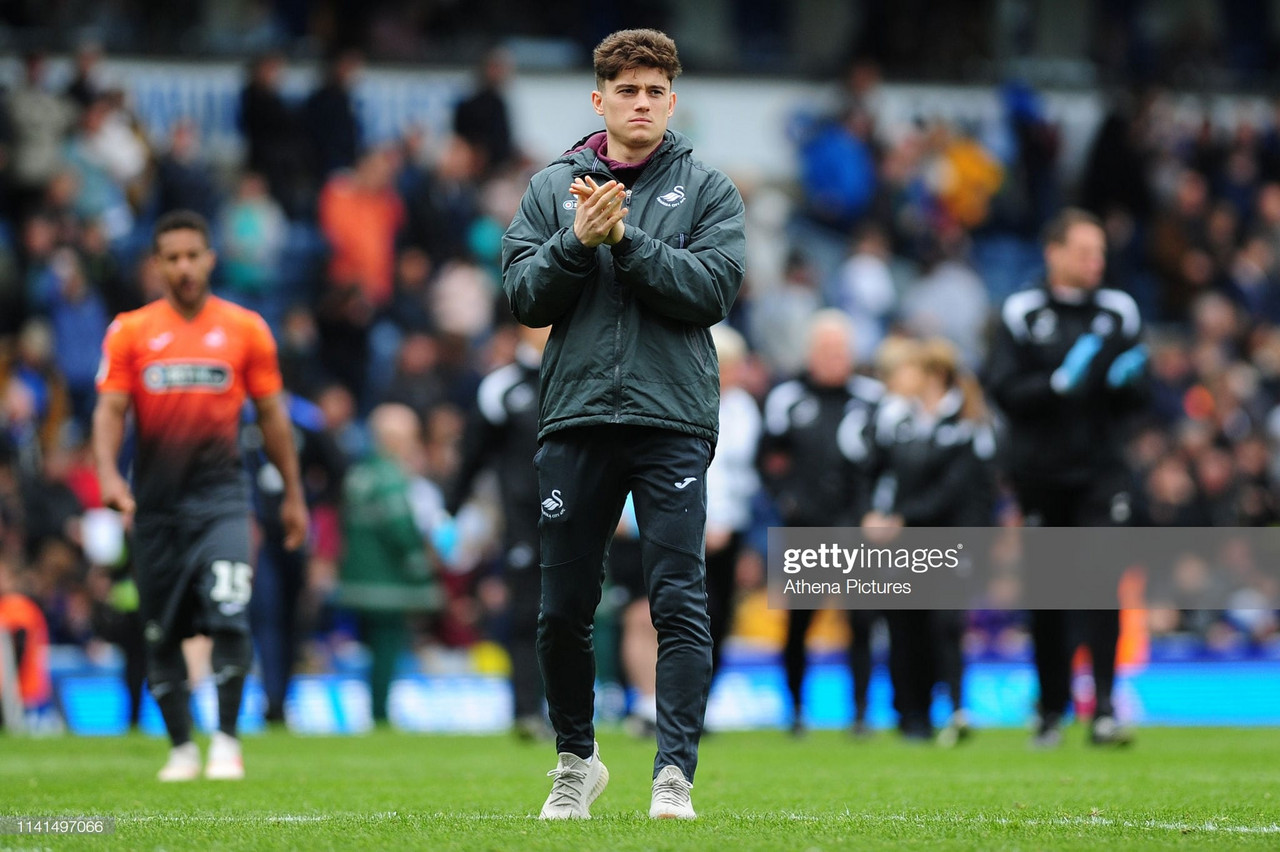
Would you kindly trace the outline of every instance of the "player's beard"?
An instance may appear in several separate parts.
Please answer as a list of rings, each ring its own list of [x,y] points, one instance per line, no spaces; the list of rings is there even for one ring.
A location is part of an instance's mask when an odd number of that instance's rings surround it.
[[[208,292],[208,286],[207,282],[202,283],[190,276],[182,276],[172,286],[171,290],[174,300],[182,309],[190,311],[198,308],[203,302]]]

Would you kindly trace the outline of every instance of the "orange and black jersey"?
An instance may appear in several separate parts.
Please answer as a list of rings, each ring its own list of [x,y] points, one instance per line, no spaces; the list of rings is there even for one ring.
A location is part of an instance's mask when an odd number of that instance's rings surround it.
[[[274,339],[260,315],[211,295],[198,315],[188,321],[163,298],[137,310],[119,315],[107,330],[97,384],[98,391],[128,393],[136,416],[138,447],[133,479],[140,510],[178,511],[186,498],[230,494],[236,489],[243,506],[243,469],[237,444],[241,412],[246,396],[259,400],[282,390]]]

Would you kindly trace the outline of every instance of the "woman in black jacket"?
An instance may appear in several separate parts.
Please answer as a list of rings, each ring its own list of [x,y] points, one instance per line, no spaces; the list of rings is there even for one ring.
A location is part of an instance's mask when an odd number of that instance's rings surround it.
[[[876,475],[870,510],[862,525],[888,528],[915,527],[985,526],[990,523],[993,495],[992,461],[995,447],[979,385],[959,364],[955,346],[938,338],[905,347],[886,379],[890,392],[879,408],[872,432]],[[890,637],[890,671],[901,732],[911,739],[927,739],[933,735],[929,712],[933,684],[940,680],[948,685],[953,708],[951,720],[940,736],[940,742],[951,744],[968,733],[962,693],[962,643],[965,613],[954,611],[901,611],[887,612]]]

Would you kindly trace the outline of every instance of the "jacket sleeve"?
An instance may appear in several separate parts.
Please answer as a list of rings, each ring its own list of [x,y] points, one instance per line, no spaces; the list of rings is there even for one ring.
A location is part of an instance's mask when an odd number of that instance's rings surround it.
[[[672,246],[652,237],[630,223],[626,225],[623,238],[612,250],[615,273],[618,280],[629,286],[639,301],[654,312],[674,320],[708,328],[726,317],[742,283],[745,265],[745,234],[744,205],[736,188],[727,177],[719,174],[719,180],[707,186],[713,196],[684,246]]]
[[[597,269],[596,250],[583,245],[569,228],[560,228],[545,211],[539,197],[548,193],[548,179],[540,175],[534,177],[521,202],[519,210],[505,233],[502,244],[503,287],[514,315],[519,322],[529,327],[543,327],[558,321],[573,305]]]
[[[1053,390],[1051,384],[1051,370],[1038,367],[1028,370],[1025,346],[1016,341],[1007,326],[1003,322],[997,327],[987,368],[987,385],[992,397],[1004,412],[1014,416],[1030,411],[1060,398]]]

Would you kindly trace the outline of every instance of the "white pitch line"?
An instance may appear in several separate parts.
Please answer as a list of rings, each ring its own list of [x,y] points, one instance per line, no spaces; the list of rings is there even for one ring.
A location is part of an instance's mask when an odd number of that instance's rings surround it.
[[[992,824],[1013,827],[1116,827],[1186,833],[1190,832],[1269,835],[1280,834],[1280,824],[1258,825],[1235,825],[1218,822],[1184,823],[1153,820],[1119,820],[1101,816],[1019,819],[1007,817],[885,814],[876,815],[847,812],[839,815],[821,815],[797,813],[768,814],[760,813],[729,815],[717,818],[750,822],[782,818],[798,822],[826,823],[845,822],[862,824],[875,823],[961,824],[965,823]],[[314,824],[353,819],[373,822],[406,819],[521,823],[535,820],[531,815],[446,813],[417,814],[394,812],[347,812],[327,814],[264,814],[249,816],[217,815],[194,815],[190,816],[158,815],[117,816],[117,824],[158,822],[171,824],[196,823],[243,825],[264,825],[273,823]]]

